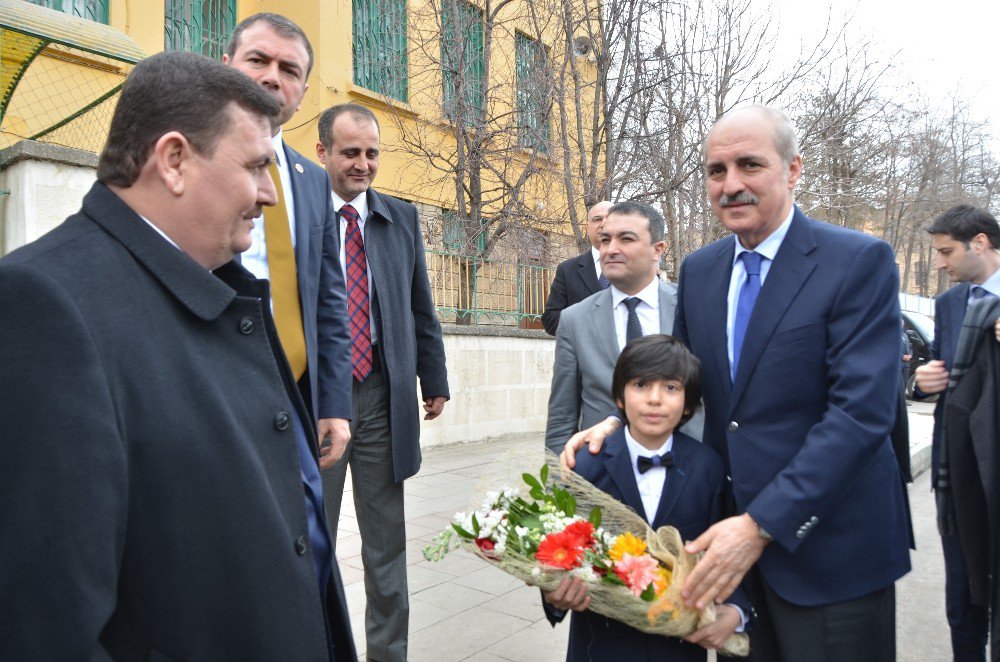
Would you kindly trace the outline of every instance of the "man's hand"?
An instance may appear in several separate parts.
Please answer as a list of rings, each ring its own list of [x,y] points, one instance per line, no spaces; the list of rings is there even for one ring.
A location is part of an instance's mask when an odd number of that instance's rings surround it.
[[[902,361],[908,363],[912,358],[912,354],[904,354],[902,357]]]
[[[707,551],[683,584],[681,593],[686,606],[702,609],[711,602],[722,602],[729,597],[742,580],[746,573],[761,555],[768,541],[759,537],[757,525],[748,514],[723,519],[711,527],[694,541],[684,547],[689,554]]]
[[[438,397],[425,398],[423,408],[425,412],[424,420],[432,420],[438,417],[442,413],[444,405],[447,400],[448,399],[442,396],[436,396]]]
[[[605,439],[617,430],[620,424],[617,418],[610,416],[603,421],[586,430],[575,433],[567,442],[560,456],[560,465],[567,470],[571,470],[575,465],[575,453],[586,444],[589,444],[589,449],[592,454],[599,453]]]
[[[319,465],[321,470],[325,470],[332,466],[343,456],[351,436],[348,419],[340,418],[319,419],[317,427],[320,447]]]
[[[721,648],[740,625],[742,620],[739,610],[735,606],[728,604],[724,604],[716,606],[716,620],[712,623],[702,627],[684,638],[688,642],[700,645],[710,650]]]
[[[578,577],[572,577],[566,576],[553,592],[543,591],[543,599],[556,608],[565,611],[584,611],[589,607],[590,598],[586,584]]]
[[[941,392],[947,388],[949,375],[943,360],[933,360],[915,369],[915,386],[923,393],[928,395]]]

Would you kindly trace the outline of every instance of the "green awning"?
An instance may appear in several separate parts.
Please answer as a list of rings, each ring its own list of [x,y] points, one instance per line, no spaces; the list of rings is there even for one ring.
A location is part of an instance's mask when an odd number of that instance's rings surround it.
[[[144,53],[130,37],[107,25],[36,5],[23,0],[0,0],[0,149],[26,138],[48,140],[98,152],[118,92],[133,64],[144,58]]]

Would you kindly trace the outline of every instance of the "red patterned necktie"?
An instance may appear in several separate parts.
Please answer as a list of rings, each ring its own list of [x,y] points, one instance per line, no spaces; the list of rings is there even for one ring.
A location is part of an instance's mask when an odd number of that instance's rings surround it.
[[[345,245],[347,304],[352,343],[353,375],[360,383],[372,372],[372,352],[370,328],[370,306],[366,254],[359,226],[359,214],[351,205],[344,205],[339,213],[346,222]]]

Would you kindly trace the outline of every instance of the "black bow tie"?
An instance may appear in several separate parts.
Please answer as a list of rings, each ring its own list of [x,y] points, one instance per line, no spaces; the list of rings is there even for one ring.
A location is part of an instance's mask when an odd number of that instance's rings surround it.
[[[637,457],[637,468],[640,474],[643,474],[654,467],[661,467],[668,469],[672,467],[674,462],[672,452],[669,451],[661,455],[650,457]]]

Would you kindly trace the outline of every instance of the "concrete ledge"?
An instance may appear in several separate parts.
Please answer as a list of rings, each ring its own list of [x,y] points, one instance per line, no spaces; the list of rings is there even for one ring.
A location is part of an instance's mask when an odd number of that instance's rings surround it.
[[[24,160],[44,161],[89,168],[96,168],[99,160],[99,155],[89,151],[29,140],[25,139],[8,148],[0,150],[0,167],[6,168]]]
[[[507,326],[469,325],[442,324],[442,330],[445,335],[457,335],[487,337],[497,337],[528,338],[555,341],[554,337],[550,336],[542,330],[530,329],[522,329],[517,327]]]

